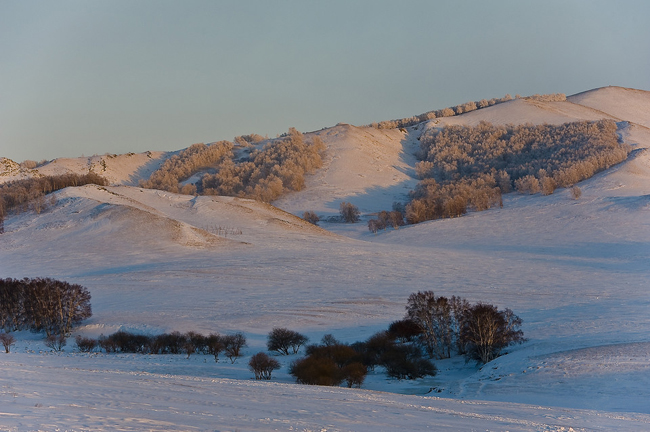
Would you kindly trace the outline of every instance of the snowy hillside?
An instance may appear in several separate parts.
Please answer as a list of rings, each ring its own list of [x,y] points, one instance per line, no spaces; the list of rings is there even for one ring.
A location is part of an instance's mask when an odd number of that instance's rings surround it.
[[[44,212],[8,216],[0,240],[0,277],[51,277],[81,284],[91,290],[94,315],[74,333],[96,337],[122,329],[150,334],[169,331],[245,332],[249,340],[246,357],[265,349],[266,335],[274,326],[303,331],[315,343],[327,332],[345,342],[362,341],[404,315],[407,296],[419,290],[432,290],[438,295],[455,295],[512,309],[524,320],[523,329],[529,341],[481,368],[459,357],[437,362],[439,375],[412,381],[390,380],[379,370],[370,374],[361,390],[295,385],[287,367],[298,356],[278,357],[283,365],[271,382],[254,382],[245,357],[234,363],[213,361],[209,356],[98,354],[78,354],[71,339],[63,354],[50,353],[38,335],[20,331],[12,354],[0,353],[0,368],[9,372],[0,379],[0,430],[384,430],[650,430],[650,156],[649,93],[621,88],[603,88],[569,97],[567,103],[518,100],[408,128],[405,132],[342,125],[316,132],[329,147],[324,166],[307,180],[307,187],[268,205],[249,200],[223,197],[196,197],[128,186],[66,188],[56,193],[56,204]],[[389,209],[393,201],[402,201],[414,184],[415,153],[422,130],[449,124],[551,122],[611,118],[619,122],[621,137],[635,149],[628,161],[579,184],[583,194],[577,201],[563,188],[548,196],[504,195],[504,207],[372,234],[365,224],[322,222],[318,228],[294,216],[310,209],[323,216],[337,214],[339,201],[352,201],[365,213]],[[123,169],[114,165],[111,182],[129,184],[156,164],[145,154]]]
[[[133,153],[118,155],[107,155],[75,158],[59,158],[49,162],[37,168],[29,170],[21,167],[16,163],[5,158],[0,159],[0,183],[27,178],[33,176],[59,175],[71,173],[76,174],[85,174],[93,172],[104,177],[113,184],[137,185],[140,179],[147,178],[156,170],[168,155],[168,152],[146,152],[137,154]]]

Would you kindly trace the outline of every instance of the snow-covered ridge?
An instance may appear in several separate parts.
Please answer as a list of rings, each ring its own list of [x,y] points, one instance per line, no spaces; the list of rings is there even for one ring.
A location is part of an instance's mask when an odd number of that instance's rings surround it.
[[[246,356],[265,350],[266,334],[274,327],[285,327],[306,333],[315,343],[327,332],[347,343],[364,339],[402,317],[409,293],[426,290],[510,308],[524,320],[523,329],[529,341],[481,368],[459,357],[437,362],[440,375],[412,382],[387,380],[379,371],[370,374],[361,390],[295,386],[287,369],[293,357],[279,358],[283,365],[271,383],[253,382],[244,358],[232,366],[203,357],[84,354],[75,352],[73,340],[61,355],[45,350],[39,335],[20,334],[14,352],[0,355],[0,368],[8,372],[0,382],[0,430],[109,430],[118,429],[177,430],[431,430],[650,430],[650,304],[647,297],[650,278],[650,130],[644,121],[647,93],[607,87],[571,97],[567,102],[514,101],[401,131],[369,129],[343,125],[317,132],[330,148],[324,167],[310,178],[305,189],[274,202],[275,206],[229,197],[193,197],[127,186],[69,188],[55,193],[57,202],[41,214],[8,215],[0,242],[0,277],[47,276],[82,284],[91,291],[94,316],[76,331],[93,337],[123,329],[153,334],[162,331],[245,332],[249,340]],[[364,224],[321,223],[317,228],[295,216],[308,209],[324,215],[336,213],[341,200],[354,202],[365,212],[387,208],[413,184],[413,155],[423,128],[441,127],[445,121],[545,123],[610,117],[620,122],[621,137],[635,149],[628,160],[581,183],[582,197],[575,201],[566,189],[544,197],[506,194],[503,208],[371,234]]]

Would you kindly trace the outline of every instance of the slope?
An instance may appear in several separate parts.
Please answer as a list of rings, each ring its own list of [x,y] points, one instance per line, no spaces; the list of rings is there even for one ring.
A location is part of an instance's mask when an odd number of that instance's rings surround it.
[[[136,356],[47,352],[36,336],[22,333],[15,353],[0,358],[7,375],[2,382],[0,425],[14,430],[63,428],[72,429],[235,429],[374,430],[382,428],[439,429],[552,430],[646,430],[650,422],[649,320],[650,200],[650,135],[644,126],[630,123],[620,131],[636,150],[628,161],[581,184],[583,196],[577,201],[561,190],[548,197],[508,195],[503,208],[372,235],[363,224],[321,223],[327,229],[353,238],[328,235],[271,206],[233,198],[191,197],[127,187],[69,189],[60,193],[58,205],[46,213],[10,216],[0,239],[0,277],[51,276],[87,286],[93,295],[94,316],[77,331],[94,337],[121,329],[152,333],[163,331],[245,331],[250,340],[247,356],[265,348],[265,336],[272,327],[287,327],[304,332],[315,342],[328,332],[346,342],[362,340],[403,316],[407,295],[418,290],[433,290],[439,295],[457,295],[510,308],[523,318],[527,342],[482,368],[457,358],[437,362],[440,375],[410,383],[387,380],[379,373],[369,376],[365,391],[291,386],[287,358],[273,383],[250,383],[245,358],[234,365],[206,364],[204,357]],[[313,193],[310,188],[287,197],[283,206],[298,214],[308,204],[334,213],[337,200],[365,199],[370,212],[375,199],[390,203],[392,179],[360,174],[409,172],[408,151],[424,124],[405,133],[339,126],[328,139],[345,150],[344,136],[353,156],[365,145],[379,153],[371,159],[332,158],[320,174],[335,181],[340,175],[351,179]],[[559,115],[555,103],[532,107],[544,119]],[[197,245],[188,244],[186,235],[174,236],[184,226],[205,241]],[[203,232],[213,225],[226,229],[214,245]],[[388,394],[384,391],[423,395],[435,388],[436,395],[457,400]],[[596,110],[567,102],[560,107],[592,115]]]
[[[357,205],[363,213],[371,214],[383,210],[390,210],[393,202],[404,202],[408,200],[408,193],[419,182],[415,177],[416,153],[419,149],[419,136],[429,129],[453,125],[475,126],[484,121],[498,125],[513,124],[560,124],[568,122],[610,119],[634,123],[623,132],[627,141],[641,147],[647,147],[648,143],[644,132],[637,131],[650,117],[647,113],[650,108],[650,92],[617,88],[604,88],[569,97],[564,102],[546,102],[521,98],[460,115],[435,119],[404,129],[380,129],[342,125],[316,132],[326,143],[328,155],[323,168],[307,181],[307,186],[304,190],[286,195],[272,203],[278,207],[297,215],[307,210],[312,210],[325,217],[337,214],[340,201],[347,201]]]

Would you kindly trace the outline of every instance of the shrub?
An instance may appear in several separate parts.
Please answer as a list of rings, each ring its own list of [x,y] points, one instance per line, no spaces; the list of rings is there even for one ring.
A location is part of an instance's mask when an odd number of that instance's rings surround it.
[[[0,342],[3,346],[5,349],[5,353],[10,353],[10,349],[13,344],[14,346],[15,340],[15,338],[11,335],[7,333],[0,333]]]
[[[515,181],[515,187],[518,192],[524,194],[535,194],[541,191],[539,180],[532,175],[527,175],[516,180]]]
[[[78,334],[75,338],[75,342],[79,351],[82,352],[93,352],[98,345],[98,341],[96,339],[88,338],[84,337]]]
[[[345,202],[341,202],[340,207],[340,215],[342,220],[347,223],[353,223],[359,221],[360,212],[358,208],[351,203]]]
[[[66,338],[64,334],[52,334],[47,336],[45,340],[45,345],[55,351],[55,352],[59,352],[63,350],[63,347],[67,345]]]
[[[281,354],[288,355],[290,349],[295,354],[299,351],[300,347],[308,341],[307,337],[297,332],[283,328],[275,328],[268,334],[267,347],[268,351],[275,351]]]
[[[260,352],[251,357],[249,364],[249,368],[254,372],[256,380],[265,379],[270,381],[271,377],[272,371],[281,368],[280,364],[277,360],[270,357],[266,354],[262,352]]]
[[[387,332],[383,331],[375,334],[366,341],[353,344],[352,347],[360,356],[360,360],[369,370],[374,370],[376,366],[381,364],[381,357],[394,343],[394,338]]]
[[[578,200],[581,197],[582,193],[581,188],[577,186],[573,186],[571,189],[571,195],[574,200]]]
[[[324,357],[317,357],[310,356],[297,360],[292,363],[289,369],[290,374],[295,378],[298,383],[312,385],[333,386],[337,386],[342,383],[344,378],[342,372],[331,359]]]
[[[354,362],[344,366],[341,371],[347,384],[348,388],[357,387],[355,388],[360,388],[364,381],[367,374],[367,368],[360,362]]]
[[[178,354],[186,351],[188,341],[187,337],[179,332],[176,331],[171,333],[165,333],[155,336],[150,339],[150,346],[149,351],[153,354]]]
[[[399,380],[406,379],[411,380],[421,378],[425,376],[435,376],[437,373],[437,367],[429,360],[422,357],[422,354],[418,347],[411,345],[398,345],[394,344],[387,349],[381,356],[381,364],[385,367],[388,376]]]
[[[102,350],[103,348],[106,353],[112,353],[117,352],[117,345],[113,339],[109,337],[103,336],[105,335],[101,335],[98,339],[98,345]]]
[[[397,343],[394,335],[389,332],[384,331],[371,336],[366,342],[354,344],[353,348],[358,352],[361,357],[361,362],[368,368],[372,370],[378,365],[385,367],[388,376],[393,378],[402,379],[413,379],[420,378],[427,375],[435,375],[437,371],[434,364],[422,357],[422,350],[417,346],[411,343]]]
[[[289,371],[291,375],[295,377],[298,383],[317,385],[338,386],[345,380],[349,386],[361,385],[367,373],[367,369],[362,362],[362,357],[359,352],[347,345],[340,343],[328,334],[324,338],[325,345],[311,345],[306,348],[307,356],[292,363]]]
[[[131,333],[126,331],[121,330],[99,341],[100,346],[108,352],[137,353],[143,353],[152,352],[156,353],[158,338],[153,338],[148,336]]]
[[[306,221],[315,225],[317,225],[320,220],[319,216],[316,213],[312,211],[305,211],[303,215],[303,219]]]
[[[388,332],[392,338],[396,339],[404,343],[413,341],[422,334],[422,329],[418,323],[411,319],[402,319],[404,320],[395,321],[390,324],[388,328]]]

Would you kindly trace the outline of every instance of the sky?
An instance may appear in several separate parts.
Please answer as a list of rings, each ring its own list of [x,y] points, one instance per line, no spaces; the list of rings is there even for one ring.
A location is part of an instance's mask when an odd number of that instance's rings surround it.
[[[470,101],[517,94],[574,93],[609,85],[650,90],[650,1],[636,1],[415,1],[264,0],[260,1],[145,0],[73,1],[0,0],[0,156],[19,161],[158,150],[178,150],[195,143],[231,140],[238,135],[254,133],[273,137],[293,127],[306,133],[343,122],[358,125],[410,116]]]

